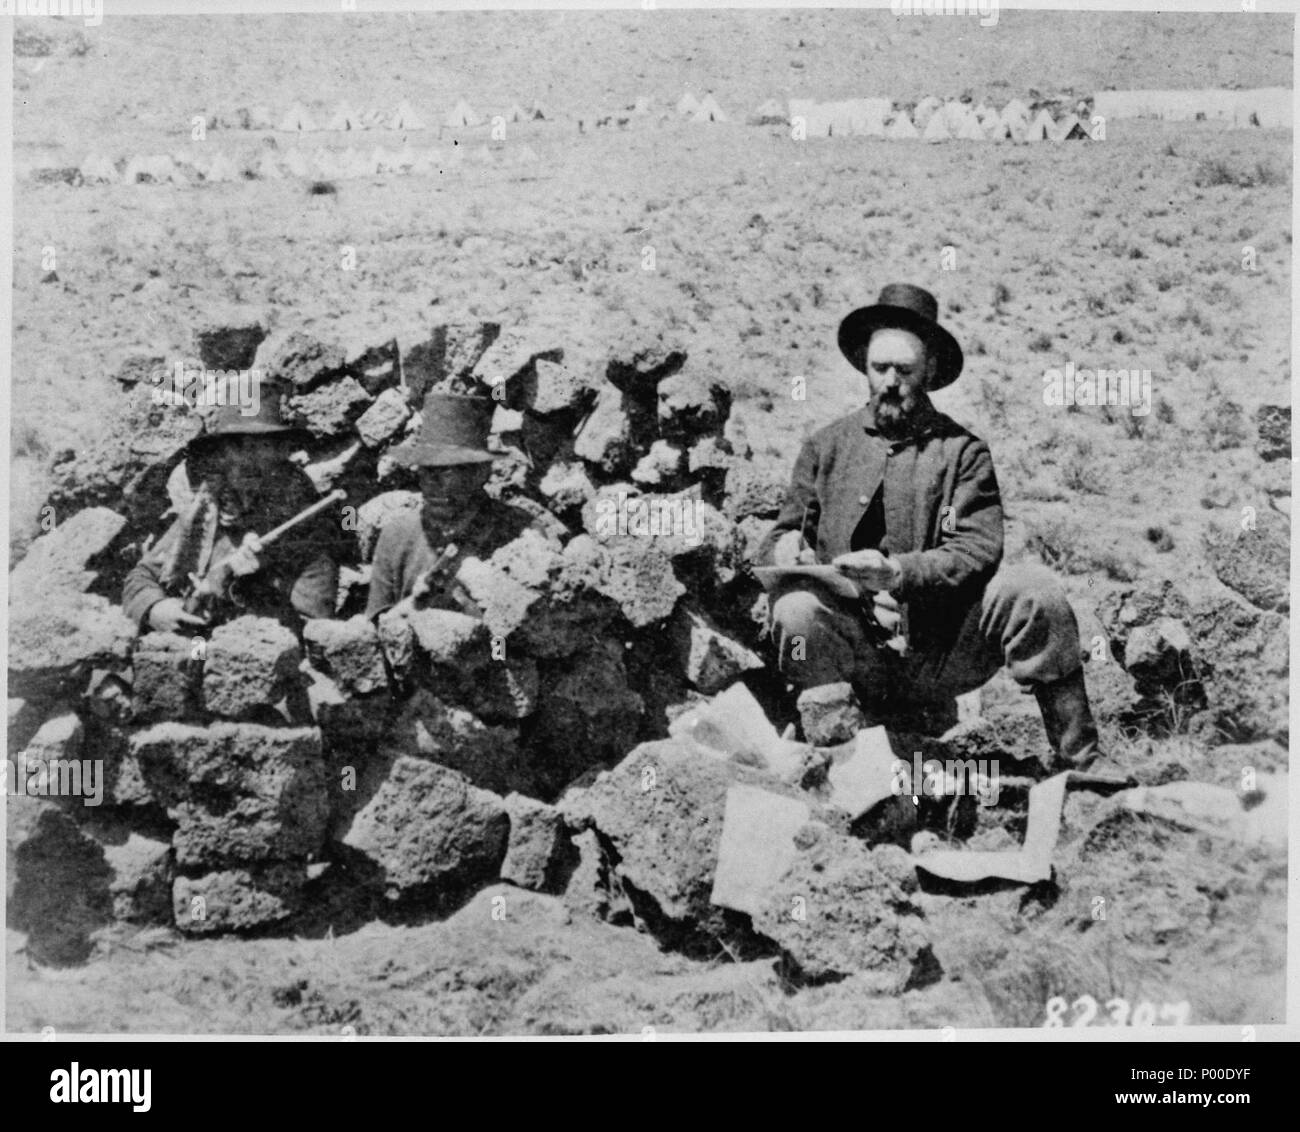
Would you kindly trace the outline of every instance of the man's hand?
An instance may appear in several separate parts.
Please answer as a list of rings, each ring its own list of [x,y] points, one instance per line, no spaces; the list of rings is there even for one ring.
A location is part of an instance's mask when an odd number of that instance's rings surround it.
[[[262,550],[261,542],[256,534],[249,532],[245,536],[239,548],[225,560],[223,564],[232,576],[239,577],[251,575],[261,569],[261,562],[259,556]]]
[[[149,627],[155,631],[181,633],[187,628],[203,628],[208,623],[201,617],[189,613],[184,610],[184,602],[179,598],[164,598],[153,605],[149,611],[148,620]]]
[[[832,563],[845,575],[854,581],[864,590],[880,592],[893,589],[902,579],[902,571],[897,561],[872,548],[838,556]]]
[[[816,562],[816,554],[814,550],[804,546],[801,531],[790,531],[779,538],[773,547],[773,564],[778,567],[788,567],[805,564],[812,564]]]

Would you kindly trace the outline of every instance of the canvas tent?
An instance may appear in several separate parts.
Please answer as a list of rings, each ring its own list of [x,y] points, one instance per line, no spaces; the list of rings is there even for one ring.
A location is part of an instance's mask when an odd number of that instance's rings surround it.
[[[204,180],[210,182],[232,182],[240,179],[242,173],[231,158],[224,154],[218,153],[204,172]]]
[[[505,122],[510,123],[524,122],[528,120],[526,112],[517,103],[511,105],[502,116]]]
[[[1030,108],[1022,101],[1014,97],[1003,108],[1001,112],[1002,120],[1009,123],[1017,117],[1027,123],[1030,119]]]
[[[294,132],[311,131],[316,128],[309,114],[299,103],[294,103],[285,114],[277,128],[282,132]]]
[[[543,120],[548,120],[551,116],[550,111],[537,100],[534,100],[529,106],[526,113],[528,120],[538,121]]]
[[[80,167],[80,171],[83,182],[89,184],[115,184],[120,182],[121,178],[114,164],[105,157],[100,155],[91,154],[87,156]]]
[[[917,131],[905,109],[899,109],[892,123],[886,128],[885,135],[889,140],[901,140],[914,139],[919,136]]]
[[[248,111],[246,128],[253,130],[270,130],[274,128],[275,124],[271,111],[266,106],[255,106]]]
[[[726,114],[718,104],[712,93],[708,93],[699,103],[697,108],[691,119],[692,122],[701,123],[709,122],[724,123],[729,120]]]
[[[262,154],[254,170],[256,177],[265,180],[281,180],[284,175],[278,160],[273,152],[266,150]]]
[[[936,142],[949,139],[951,136],[948,130],[945,115],[936,111],[930,116],[922,135],[924,140],[928,142]]]
[[[403,100],[394,110],[388,121],[389,128],[395,130],[422,130],[426,128],[426,123],[415,111],[408,101]]]
[[[688,89],[678,101],[676,105],[676,110],[678,114],[687,115],[694,115],[699,108],[699,103]]]
[[[1092,140],[1084,125],[1076,115],[1071,113],[1064,116],[1057,124],[1054,139],[1058,141],[1075,140]]]
[[[481,119],[474,109],[462,97],[444,118],[444,125],[453,128],[473,127],[479,124]]]
[[[359,115],[345,103],[339,102],[326,128],[331,131],[339,132],[344,131],[356,130],[361,128]]]
[[[911,118],[918,130],[923,130],[934,113],[941,108],[942,102],[933,96],[926,96],[917,105],[912,113]]]
[[[1049,112],[1044,108],[1039,111],[1026,130],[1026,139],[1032,141],[1050,140],[1054,138],[1056,129],[1054,120]]]
[[[985,134],[975,114],[969,114],[956,135],[959,140],[986,141]]]
[[[749,119],[749,123],[755,125],[767,125],[786,124],[789,120],[785,111],[781,104],[774,99],[769,99],[754,110]]]

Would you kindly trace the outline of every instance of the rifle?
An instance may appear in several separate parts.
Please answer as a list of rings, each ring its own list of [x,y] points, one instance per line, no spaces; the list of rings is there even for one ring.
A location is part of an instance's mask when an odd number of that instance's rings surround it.
[[[196,574],[190,574],[190,580],[193,587],[185,599],[184,612],[206,617],[210,612],[211,605],[226,594],[232,579],[222,568],[228,557],[210,568],[202,579]],[[346,492],[341,489],[337,489],[260,537],[251,532],[245,535],[241,548],[253,542],[258,546],[258,553],[275,542],[291,529],[312,518],[329,507],[346,498]]]

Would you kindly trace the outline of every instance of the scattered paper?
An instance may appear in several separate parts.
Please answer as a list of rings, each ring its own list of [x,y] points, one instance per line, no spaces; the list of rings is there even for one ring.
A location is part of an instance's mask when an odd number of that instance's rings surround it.
[[[793,864],[796,854],[795,833],[810,820],[810,806],[798,799],[771,793],[754,786],[736,785],[728,790],[711,903],[755,916],[766,895]]]

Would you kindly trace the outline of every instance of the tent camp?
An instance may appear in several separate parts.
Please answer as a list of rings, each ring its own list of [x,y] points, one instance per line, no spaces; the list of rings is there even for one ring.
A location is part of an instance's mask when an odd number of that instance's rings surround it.
[[[880,98],[864,98],[851,100],[847,104],[847,114],[851,133],[856,136],[874,136],[879,137],[884,135],[884,121],[892,106],[891,100]]]
[[[335,109],[326,129],[338,132],[356,130],[361,128],[359,115],[345,103],[340,102]]]
[[[1012,129],[998,114],[994,114],[983,127],[986,140],[1005,140],[1012,137]],[[1020,124],[1017,119],[1017,126]]]
[[[166,155],[152,155],[148,156],[136,156],[129,161],[122,177],[122,181],[127,184],[144,183],[166,184],[175,183],[179,174],[171,157]]]
[[[294,103],[282,119],[277,128],[280,132],[293,132],[312,131],[316,129],[313,121],[305,109],[298,103]]]
[[[637,97],[632,107],[629,108],[631,114],[635,116],[642,117],[650,116],[653,112],[653,108],[652,103],[648,96],[641,95]]]
[[[905,109],[900,109],[895,116],[891,124],[887,126],[885,133],[886,138],[893,140],[901,140],[914,139],[919,136],[917,131]]]
[[[374,173],[384,174],[397,172],[396,155],[381,146],[372,150],[370,157],[370,167]]]
[[[544,106],[538,100],[534,100],[529,106],[526,112],[527,119],[533,121],[549,120],[552,116],[548,108]]]
[[[504,121],[508,123],[513,123],[528,121],[528,116],[521,106],[515,103],[506,110],[502,116]]]
[[[269,108],[262,106],[257,106],[250,109],[247,113],[247,129],[254,130],[272,130],[275,126],[274,118]]]
[[[87,156],[80,167],[80,171],[83,182],[87,184],[115,184],[120,182],[121,178],[114,164],[104,156],[92,154]]]
[[[702,123],[712,122],[723,123],[729,121],[728,117],[718,104],[711,92],[707,94],[699,103],[695,112],[691,118],[691,122]]]
[[[409,174],[415,165],[417,160],[417,155],[409,145],[404,145],[401,151],[394,155],[394,162],[396,171],[405,174]]]
[[[755,109],[747,120],[750,125],[776,125],[788,123],[789,119],[783,106],[774,99],[768,99]]]
[[[678,114],[685,115],[694,115],[699,108],[700,103],[695,98],[690,91],[686,91],[676,104],[676,110]]]
[[[484,145],[480,145],[467,154],[467,161],[472,164],[486,166],[492,166],[496,164],[496,160],[488,146]]]
[[[477,126],[482,121],[476,111],[462,97],[447,114],[444,119],[444,125],[451,128],[463,128]]]
[[[923,139],[928,142],[936,142],[949,139],[951,136],[948,130],[945,115],[937,111],[930,116],[922,135]]]
[[[404,100],[394,109],[388,120],[388,128],[395,130],[422,130],[427,128],[425,122],[415,111],[408,101]]]
[[[980,141],[986,140],[985,133],[976,116],[972,113],[968,115],[956,135],[959,140]]]
[[[1055,136],[1056,129],[1055,122],[1050,113],[1045,108],[1040,110],[1026,129],[1025,138],[1030,141],[1052,140]]]
[[[956,137],[972,113],[972,109],[969,104],[958,101],[949,101],[942,109],[946,127],[951,136]]]

